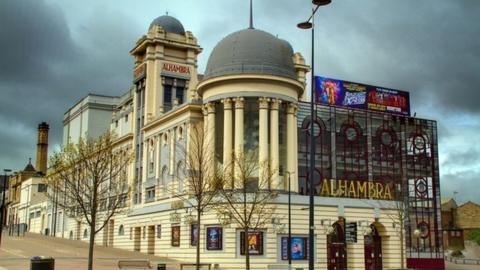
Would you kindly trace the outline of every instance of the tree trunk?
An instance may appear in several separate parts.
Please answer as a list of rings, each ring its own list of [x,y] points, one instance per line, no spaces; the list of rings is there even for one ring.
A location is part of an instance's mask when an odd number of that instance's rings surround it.
[[[249,249],[248,232],[248,228],[246,228],[245,231],[244,235],[245,235],[244,239],[245,257],[246,266],[246,270],[250,270],[250,258]]]
[[[93,268],[93,252],[94,248],[95,230],[95,219],[92,219],[92,223],[90,226],[90,235],[89,244],[88,263],[88,270],[92,270]]]
[[[200,270],[200,246],[201,232],[201,228],[200,224],[201,220],[201,212],[197,207],[197,234],[198,232],[196,247],[196,270]]]
[[[405,243],[403,227],[403,220],[402,223],[400,230],[400,234],[401,250],[401,269],[405,269],[405,265],[404,252],[404,245]]]

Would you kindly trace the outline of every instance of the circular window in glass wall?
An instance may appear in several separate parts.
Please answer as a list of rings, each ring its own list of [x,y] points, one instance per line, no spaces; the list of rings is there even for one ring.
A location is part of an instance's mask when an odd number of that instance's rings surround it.
[[[314,137],[319,137],[322,133],[323,130],[325,130],[325,126],[323,122],[320,118],[317,117],[314,121],[313,123]],[[302,127],[303,131],[308,135],[306,136],[310,136],[311,130],[311,121],[310,117],[306,117],[303,121],[302,123]]]
[[[396,141],[397,140],[395,132],[391,130],[382,130],[380,134],[380,140],[382,145],[389,147],[391,147]]]
[[[415,148],[416,149],[422,152],[425,150],[426,141],[424,137],[421,135],[416,135],[413,139],[413,144]]]
[[[359,136],[359,132],[358,131],[355,127],[349,126],[344,131],[344,135],[348,141],[352,143],[357,141]]]
[[[430,232],[429,225],[427,222],[423,221],[419,223],[418,222],[417,228],[419,231],[419,237],[423,239],[428,238]]]
[[[428,192],[428,187],[426,179],[422,178],[420,178],[416,180],[415,184],[415,188],[418,195],[422,197],[426,197]]]

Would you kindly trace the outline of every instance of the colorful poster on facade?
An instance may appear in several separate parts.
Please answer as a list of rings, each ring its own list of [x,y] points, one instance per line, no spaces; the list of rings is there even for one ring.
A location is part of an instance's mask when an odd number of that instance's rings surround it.
[[[207,242],[207,250],[222,250],[222,227],[207,227]]]
[[[197,224],[191,224],[191,233],[190,231],[191,246],[196,246],[198,242],[199,231],[198,228]]]
[[[292,260],[307,260],[308,258],[308,239],[305,237],[291,237],[291,256]],[[281,239],[282,253],[282,260],[288,260],[288,249],[287,251],[288,243],[288,237],[282,237]]]
[[[356,108],[363,109],[365,108],[367,93],[367,89],[365,85],[358,84],[324,77],[316,76],[315,79],[316,97],[317,103],[340,106],[352,108]]]
[[[363,84],[329,78],[319,76],[315,76],[315,86],[316,102],[322,104],[345,107],[350,108],[370,110],[393,113],[408,116],[410,115],[409,93],[408,92],[367,85]]]
[[[250,255],[263,255],[263,232],[248,232],[248,251]],[[240,236],[240,253],[241,255],[245,255],[245,233],[241,231]]]
[[[178,225],[176,225],[171,227],[171,245],[175,247],[179,247],[180,245],[180,226]]]
[[[407,92],[397,90],[382,88],[380,87],[370,86],[368,90],[367,109],[372,110],[401,114],[406,116],[410,116],[410,108],[409,93]]]

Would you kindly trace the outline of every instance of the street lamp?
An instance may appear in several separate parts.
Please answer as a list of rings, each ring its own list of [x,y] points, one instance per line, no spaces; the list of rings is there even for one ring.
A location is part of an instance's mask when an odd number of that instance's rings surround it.
[[[288,265],[288,269],[291,270],[292,268],[291,248],[291,175],[295,173],[296,172],[291,172],[287,171],[286,173],[288,174],[288,234],[287,249]]]
[[[309,270],[314,270],[314,187],[313,183],[315,162],[314,157],[315,152],[314,137],[314,106],[315,98],[314,75],[314,16],[319,7],[327,5],[331,3],[331,0],[313,0],[312,2],[315,6],[309,19],[296,25],[301,29],[311,29],[311,89],[310,112],[311,117],[310,122],[310,163],[309,172],[310,176],[309,183],[309,248],[309,256],[308,254],[309,262]]]
[[[5,214],[4,216],[6,202],[5,201],[6,193],[7,177],[7,173],[12,171],[9,169],[4,169],[3,188],[2,201],[0,217],[1,217],[0,226],[0,246],[3,232],[3,226],[5,218]]]

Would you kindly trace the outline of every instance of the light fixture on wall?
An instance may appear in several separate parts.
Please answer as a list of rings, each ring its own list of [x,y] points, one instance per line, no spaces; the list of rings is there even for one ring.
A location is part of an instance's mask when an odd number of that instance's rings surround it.
[[[230,214],[231,213],[221,213],[218,215],[218,219],[220,223],[220,224],[224,225],[228,225],[231,224],[231,220],[232,218]]]
[[[272,218],[271,223],[273,227],[273,230],[278,233],[283,233],[285,230],[286,225],[281,223],[281,222],[280,218],[276,217],[277,218]]]
[[[320,225],[322,226],[324,233],[325,234],[331,234],[333,232],[332,221],[333,220],[327,219],[323,219],[321,220],[320,221]]]
[[[363,231],[363,235],[371,235],[373,231],[372,230],[370,226],[371,222],[367,220],[361,220],[357,221],[357,222],[359,230]]]
[[[195,222],[196,218],[196,216],[194,215],[192,215],[192,211],[190,210],[186,210],[187,213],[184,218],[185,224],[189,225]]]
[[[181,214],[177,212],[176,208],[175,211],[172,213],[170,213],[170,222],[173,223],[179,223],[181,220]]]

